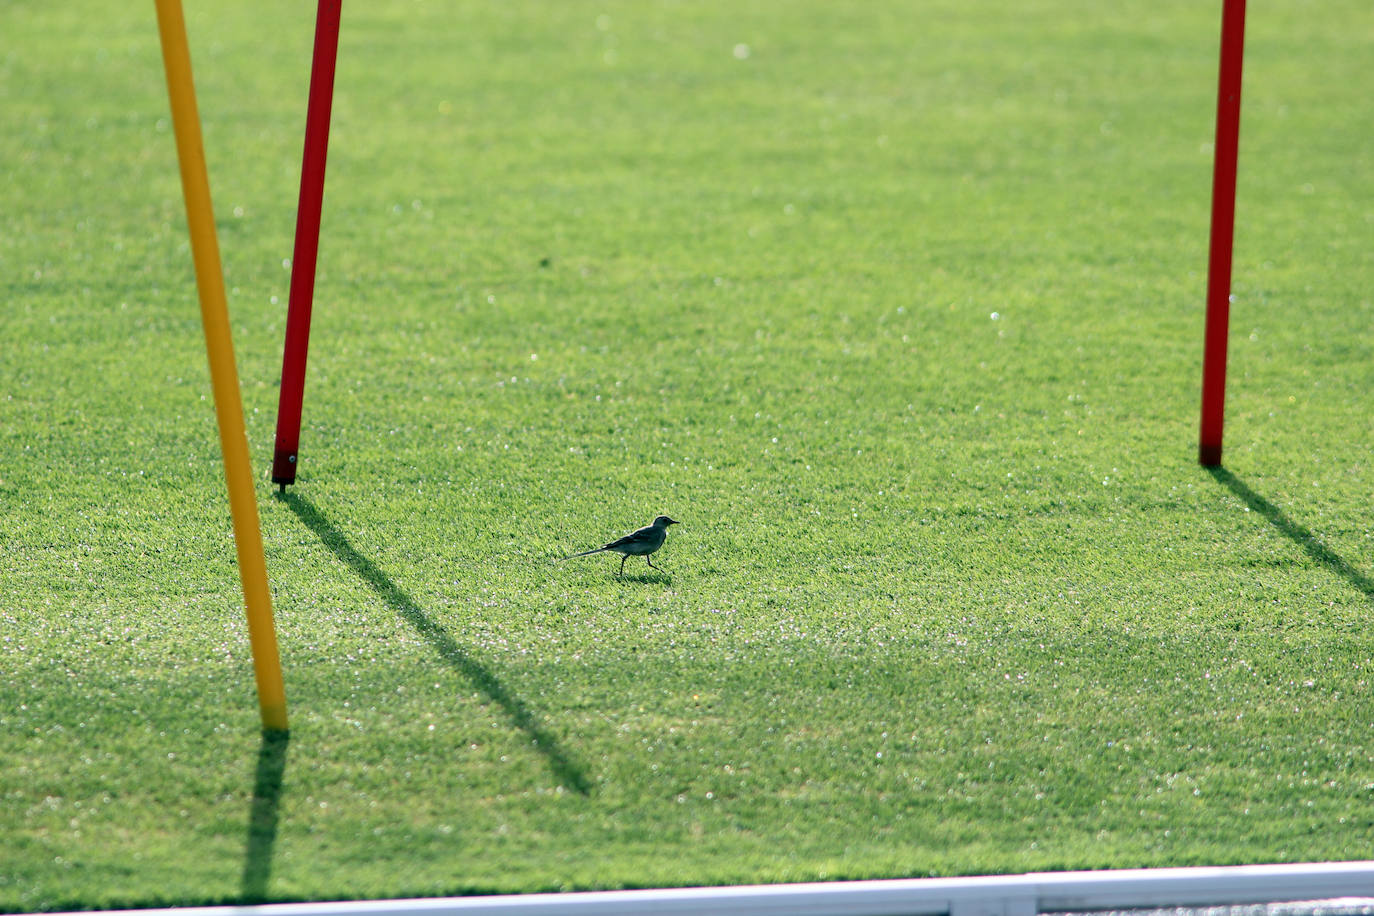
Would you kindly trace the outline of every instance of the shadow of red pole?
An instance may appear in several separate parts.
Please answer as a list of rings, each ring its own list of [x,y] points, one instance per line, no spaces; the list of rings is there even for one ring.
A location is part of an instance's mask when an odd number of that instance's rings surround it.
[[[1289,518],[1283,511],[1256,492],[1231,472],[1223,467],[1207,467],[1207,472],[1241,499],[1250,509],[1263,517],[1286,537],[1300,547],[1312,558],[1344,578],[1368,599],[1374,602],[1374,580],[1329,548],[1309,529]]]
[[[404,590],[399,587],[373,562],[359,553],[342,533],[307,499],[291,492],[277,495],[298,516],[343,563],[351,569],[381,597],[427,641],[442,660],[460,673],[502,708],[513,724],[526,733],[543,756],[559,783],[583,795],[591,794],[591,785],[581,770],[570,758],[552,735],[539,724],[524,702],[506,688],[490,670],[461,647],[445,629],[431,619]]]

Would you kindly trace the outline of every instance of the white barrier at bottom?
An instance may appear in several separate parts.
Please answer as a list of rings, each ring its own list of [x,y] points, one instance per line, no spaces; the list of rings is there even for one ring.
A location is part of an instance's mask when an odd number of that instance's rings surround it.
[[[687,916],[944,916],[1031,916],[1043,912],[1186,906],[1233,905],[1374,896],[1374,861],[1047,873],[1016,875],[692,888],[346,902],[310,903],[126,911],[139,916],[472,916]]]

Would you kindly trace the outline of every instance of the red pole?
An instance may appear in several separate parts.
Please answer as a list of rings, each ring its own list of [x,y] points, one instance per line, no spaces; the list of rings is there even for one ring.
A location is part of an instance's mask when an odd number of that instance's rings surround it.
[[[308,104],[300,190],[293,255],[272,478],[283,490],[295,481],[312,302],[316,269],[329,130],[342,0],[319,0]]]
[[[1231,283],[1244,33],[1245,0],[1224,0],[1221,39],[1208,280],[1199,451],[1199,462],[1205,466],[1219,466],[1221,462],[1230,290]]]

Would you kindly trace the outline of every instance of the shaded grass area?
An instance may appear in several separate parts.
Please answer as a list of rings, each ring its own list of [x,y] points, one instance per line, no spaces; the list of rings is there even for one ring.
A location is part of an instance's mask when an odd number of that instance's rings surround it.
[[[153,22],[87,5],[13,5],[0,67],[0,190],[10,230],[0,237],[0,697],[0,908],[35,910],[1365,857],[1373,836],[1370,667],[1371,211],[1368,11],[1278,3],[1250,15],[1225,471],[1194,465],[1217,12],[1184,4],[946,4],[743,4],[377,4],[345,12],[299,482],[284,498],[267,485],[311,32],[308,9],[191,8],[190,30],[292,717],[290,742],[260,736]],[[614,577],[615,557],[553,563],[663,513],[679,518],[661,555],[668,575]]]

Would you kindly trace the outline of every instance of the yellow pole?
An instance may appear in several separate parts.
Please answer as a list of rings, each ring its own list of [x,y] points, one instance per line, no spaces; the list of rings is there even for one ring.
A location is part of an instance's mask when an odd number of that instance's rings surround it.
[[[285,697],[238,382],[198,112],[196,103],[181,0],[155,0],[200,302],[237,553],[246,610],[263,726],[266,731],[288,730]]]

